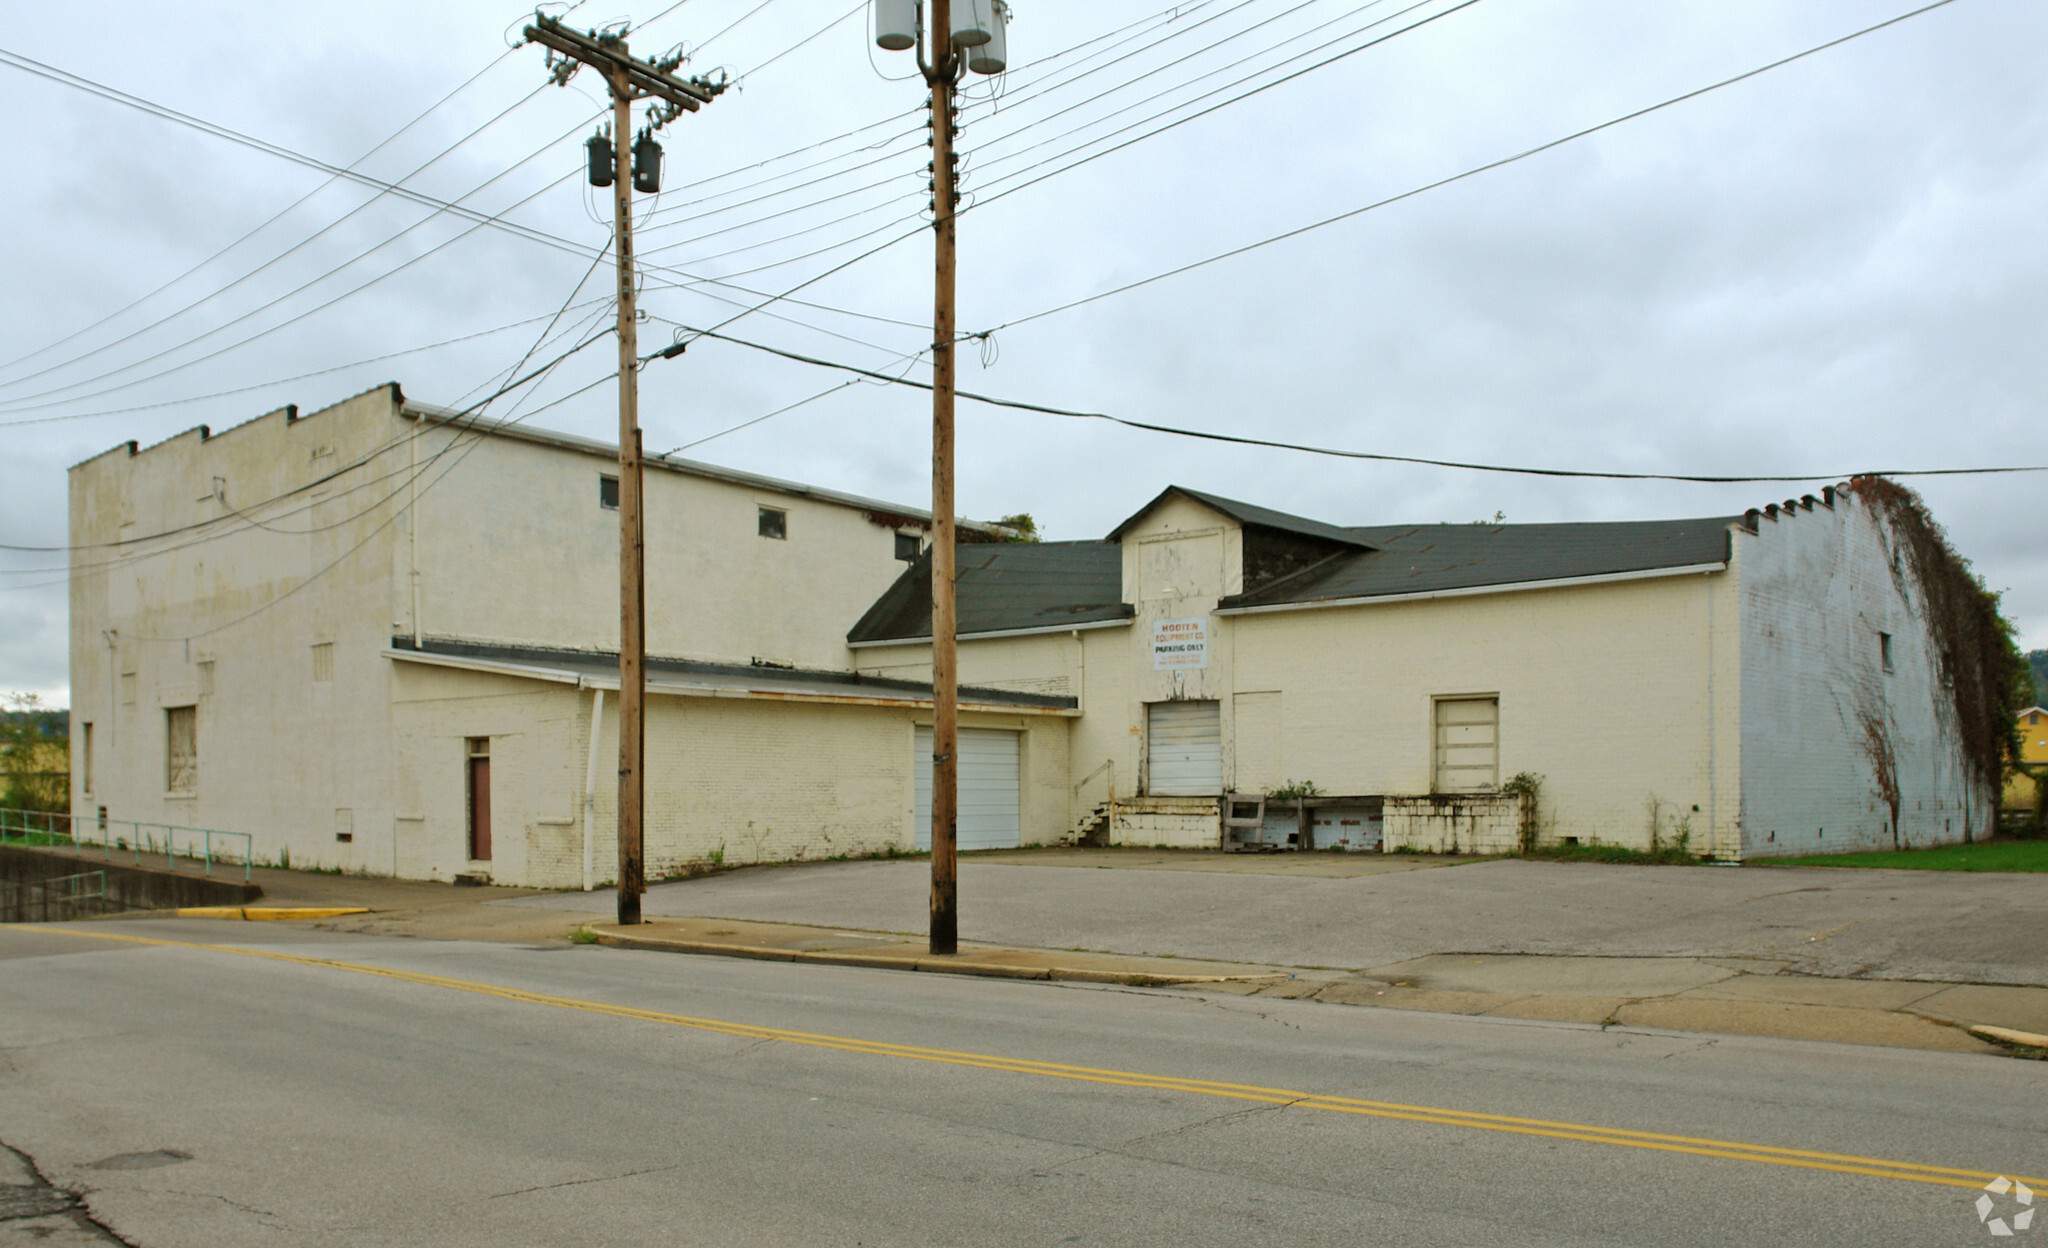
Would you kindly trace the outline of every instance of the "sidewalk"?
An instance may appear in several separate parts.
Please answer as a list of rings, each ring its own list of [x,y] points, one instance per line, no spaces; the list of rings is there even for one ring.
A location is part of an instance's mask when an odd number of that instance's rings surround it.
[[[2031,1042],[2048,1035],[2048,987],[1971,983],[1938,974],[1888,978],[1819,975],[1801,940],[1785,950],[1762,942],[1742,956],[1646,951],[1438,953],[1352,969],[1182,956],[1036,947],[1033,941],[965,942],[953,958],[934,958],[921,937],[854,924],[833,926],[673,913],[627,929],[606,923],[610,893],[558,893],[256,868],[264,907],[365,907],[369,912],[305,921],[326,931],[552,945],[587,931],[600,943],[624,948],[887,969],[1130,985],[1203,993],[1307,999],[1327,1004],[1964,1052],[2041,1054]],[[1197,877],[1215,872],[1265,878],[1286,874],[1326,888],[1362,876],[1453,881],[1481,867],[1438,873],[1443,860],[1330,866],[1304,858],[1199,856],[1148,851],[1092,855],[1024,852],[997,870],[1025,873],[1058,864],[1047,876],[1068,879]],[[711,904],[732,880],[660,888],[670,902]],[[802,877],[793,871],[746,873],[782,888]],[[2008,1029],[2000,1044],[1971,1032],[1973,1027]],[[1089,905],[1068,885],[1062,911]],[[869,875],[830,870],[836,886]],[[1220,917],[1210,910],[1196,915],[1211,929]]]
[[[1749,959],[1446,954],[1380,967],[1358,975],[1331,974],[1250,986],[1248,993],[1375,1007],[1627,1027],[1637,1027],[1979,1053],[2007,1051],[1969,1029],[1990,1026],[2040,1040],[2048,1030],[2048,989],[2036,987],[1826,978],[1789,972],[1783,962]],[[1215,991],[1238,991],[1234,985],[1218,985]]]
[[[1282,968],[1070,951],[1021,949],[961,941],[958,953],[949,957],[930,954],[927,940],[890,933],[846,931],[801,925],[702,918],[650,920],[634,926],[591,925],[586,928],[600,944],[622,948],[874,968],[1040,980],[1055,980],[1149,986],[1192,984],[1255,985],[1287,981],[1293,972]]]

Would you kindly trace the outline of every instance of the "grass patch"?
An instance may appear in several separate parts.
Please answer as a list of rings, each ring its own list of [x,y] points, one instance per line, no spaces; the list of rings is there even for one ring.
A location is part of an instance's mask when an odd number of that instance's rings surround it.
[[[571,942],[578,945],[589,945],[598,943],[599,937],[590,926],[584,925],[574,929],[570,936]]]
[[[1826,867],[1935,870],[1982,872],[2048,872],[2048,840],[2020,840],[1887,851],[1877,851],[1764,859],[1766,864]]]
[[[56,834],[10,828],[0,835],[0,843],[36,847],[77,848],[73,839],[67,835]]]

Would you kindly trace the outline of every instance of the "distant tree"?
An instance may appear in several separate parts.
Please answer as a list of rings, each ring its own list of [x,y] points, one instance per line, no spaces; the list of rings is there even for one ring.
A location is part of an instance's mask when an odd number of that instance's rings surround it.
[[[2033,701],[2035,705],[2048,705],[2048,649],[2037,649],[2027,653],[2026,657],[2030,672],[2033,691]]]
[[[43,708],[36,694],[7,693],[0,700],[0,754],[0,807],[59,812],[69,811],[69,769],[68,713]]]

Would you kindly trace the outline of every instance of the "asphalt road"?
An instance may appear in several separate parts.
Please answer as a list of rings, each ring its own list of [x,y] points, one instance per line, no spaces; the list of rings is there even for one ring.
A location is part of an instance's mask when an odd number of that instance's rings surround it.
[[[1135,870],[1025,865],[968,858],[961,863],[961,938],[989,943],[1362,970],[1442,952],[1768,958],[1802,974],[2048,986],[2048,886],[2040,875],[1812,868],[1649,867],[1500,860],[1347,878],[1190,870]],[[831,863],[749,870],[655,886],[642,903],[648,915],[724,917],[921,933],[928,917],[929,864],[914,860]],[[609,913],[616,901],[603,892],[545,895],[498,904]]]
[[[145,1248],[253,1245],[1299,1245],[1988,1244],[1973,1203],[1988,1175],[2048,1176],[2048,1065],[1998,1058],[1319,1006],[1313,1003],[711,959],[562,945],[543,948],[352,936],[267,924],[128,921],[36,931],[0,927],[0,1137],[54,1187],[0,1173],[0,1212],[84,1196],[63,1236],[112,1233]],[[0,1245],[87,1241],[30,1234],[66,1213],[0,1222]]]

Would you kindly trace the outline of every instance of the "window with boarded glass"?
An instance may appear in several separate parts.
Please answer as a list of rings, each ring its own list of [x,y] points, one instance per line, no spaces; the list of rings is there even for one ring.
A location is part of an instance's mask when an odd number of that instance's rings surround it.
[[[167,746],[167,791],[174,793],[191,793],[196,791],[197,763],[196,706],[166,708]]]
[[[1433,791],[1441,793],[1480,791],[1496,788],[1498,781],[1498,698],[1441,698],[1435,702],[1435,775]]]

